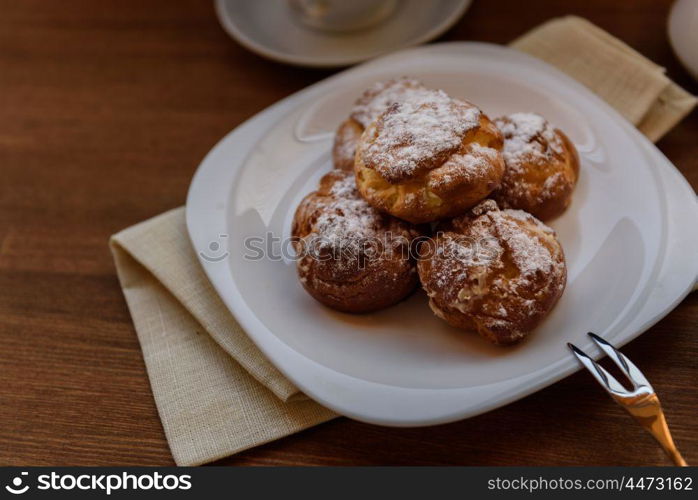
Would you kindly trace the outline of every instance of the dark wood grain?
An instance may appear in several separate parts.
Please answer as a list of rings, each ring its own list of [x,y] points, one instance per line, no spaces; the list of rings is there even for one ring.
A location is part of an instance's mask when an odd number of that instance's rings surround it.
[[[151,394],[136,336],[117,281],[106,241],[111,233],[182,204],[191,177],[201,158],[219,138],[260,109],[330,74],[326,71],[291,68],[264,60],[240,48],[219,28],[210,2],[202,1],[0,1],[0,169],[0,465],[167,465],[172,461]],[[390,429],[340,419],[222,461],[233,465],[320,464],[563,464],[667,464],[660,450],[581,372],[553,386],[505,408],[455,424],[422,429]],[[664,66],[670,76],[695,94],[698,89],[672,55],[664,30],[670,1],[607,2],[606,0],[476,1],[466,16],[445,38],[505,43],[551,17],[571,13],[584,16]],[[660,393],[676,440],[689,462],[698,463],[698,389],[698,295],[693,294],[651,330],[626,347],[626,352],[646,373]],[[663,152],[698,186],[698,117],[696,112],[658,143]]]

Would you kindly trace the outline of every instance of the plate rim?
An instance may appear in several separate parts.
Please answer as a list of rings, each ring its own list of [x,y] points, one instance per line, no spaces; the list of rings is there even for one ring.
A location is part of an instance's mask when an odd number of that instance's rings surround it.
[[[428,425],[443,423],[464,418],[493,409],[530,394],[559,380],[579,369],[577,365],[567,363],[567,367],[559,370],[553,376],[546,376],[536,381],[524,381],[512,384],[511,378],[504,381],[510,385],[509,390],[497,393],[495,400],[485,401],[467,411],[457,411],[448,414],[444,413],[435,418],[421,419],[393,419],[375,418],[337,405],[318,395],[316,391],[309,388],[305,384],[299,383],[295,376],[286,369],[274,363],[280,370],[299,387],[321,403],[345,415],[361,420],[384,425],[401,426]],[[611,112],[640,147],[643,143],[637,143],[638,137],[656,150],[655,146],[646,139],[614,110],[586,88],[555,68],[532,57],[509,48],[481,42],[448,42],[420,48],[400,51],[387,57],[393,57],[397,54],[425,50],[432,50],[439,46],[458,45],[495,47],[499,50],[517,52],[517,56],[531,59],[553,71],[557,76],[578,87],[598,101],[606,110]],[[224,137],[209,153],[200,166],[192,181],[187,199],[187,227],[194,247],[198,249],[194,235],[192,206],[191,202],[198,174],[208,158],[226,139],[260,115],[288,102],[287,98],[257,115]],[[244,313],[235,311],[237,307],[229,303],[231,297],[222,297],[227,306],[246,331],[259,327],[253,322],[258,318],[249,318]],[[291,357],[293,352],[308,362],[335,373],[362,382],[367,382],[344,373],[336,372],[297,352],[277,338],[275,339],[283,346],[272,346],[283,350]],[[619,344],[621,345],[635,338],[670,311],[672,306],[660,313],[635,333],[626,335]],[[438,392],[460,391],[462,394],[466,388],[446,389],[433,389],[397,388],[393,386],[387,386],[393,391],[404,389],[413,395],[421,391]],[[310,92],[316,86],[342,76],[344,72],[319,82],[295,94],[291,98]],[[275,358],[267,351],[273,347],[267,345],[258,338],[250,335],[255,344],[270,358]],[[220,292],[206,265],[201,261],[207,275],[216,289]],[[541,374],[537,371],[526,375],[530,378]],[[662,156],[668,165],[676,170],[666,158]],[[242,307],[247,307],[242,298]],[[662,260],[654,265],[664,264]],[[368,382],[373,385],[381,385],[374,382]],[[689,286],[685,292],[691,291]],[[665,257],[663,252],[660,257]]]

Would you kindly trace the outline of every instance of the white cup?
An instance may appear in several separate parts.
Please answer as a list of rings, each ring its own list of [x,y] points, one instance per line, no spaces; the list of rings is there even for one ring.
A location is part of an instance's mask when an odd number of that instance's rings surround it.
[[[360,30],[373,26],[383,21],[392,14],[397,6],[398,0],[288,0],[294,16],[303,24],[315,29],[334,32],[344,32]]]
[[[672,46],[676,54],[680,60],[693,76],[698,80],[698,0],[677,0],[672,8],[668,22],[669,38]]]

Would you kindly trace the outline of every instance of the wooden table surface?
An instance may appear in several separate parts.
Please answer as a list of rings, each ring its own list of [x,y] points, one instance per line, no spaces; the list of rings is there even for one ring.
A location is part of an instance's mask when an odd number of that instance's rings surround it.
[[[261,59],[238,46],[219,27],[210,1],[73,0],[57,2],[1,0],[0,17],[0,465],[168,465],[173,463],[151,394],[139,346],[106,244],[110,234],[183,203],[190,179],[202,157],[219,138],[258,111],[331,73],[284,66]],[[340,419],[221,461],[233,465],[459,464],[464,465],[651,465],[668,463],[659,449],[584,373],[579,373],[507,407],[458,423],[431,428],[391,429]],[[572,13],[584,16],[667,68],[669,76],[694,94],[698,88],[672,55],[665,31],[670,1],[542,0],[475,1],[466,16],[443,39],[505,43],[551,17]],[[698,463],[698,352],[698,293],[689,296],[667,317],[624,349],[648,376],[661,396],[675,439],[689,463]],[[693,113],[657,145],[698,188],[698,113]]]

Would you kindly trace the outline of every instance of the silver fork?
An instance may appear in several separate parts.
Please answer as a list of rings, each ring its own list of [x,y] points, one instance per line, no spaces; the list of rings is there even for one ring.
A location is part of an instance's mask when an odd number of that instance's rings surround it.
[[[628,390],[622,385],[606,370],[580,349],[571,343],[567,344],[577,358],[611,396],[614,400],[634,417],[636,421],[654,437],[674,463],[678,466],[688,466],[674,443],[658,398],[650,383],[636,366],[624,355],[609,343],[594,333],[587,333],[595,343],[619,368],[632,384],[633,390]]]

